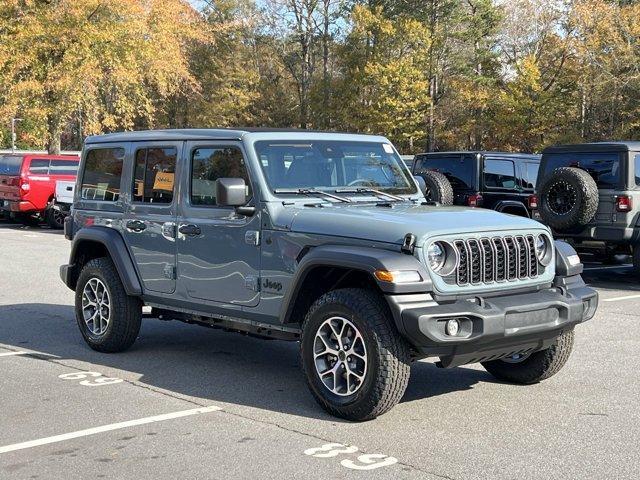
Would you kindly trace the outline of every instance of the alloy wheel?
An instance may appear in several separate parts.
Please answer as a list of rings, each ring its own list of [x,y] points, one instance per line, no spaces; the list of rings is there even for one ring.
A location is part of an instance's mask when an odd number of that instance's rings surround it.
[[[109,325],[111,316],[111,306],[109,293],[104,283],[99,278],[91,278],[85,285],[82,295],[82,312],[85,323],[88,329],[93,335],[98,336],[103,335],[106,331]]]

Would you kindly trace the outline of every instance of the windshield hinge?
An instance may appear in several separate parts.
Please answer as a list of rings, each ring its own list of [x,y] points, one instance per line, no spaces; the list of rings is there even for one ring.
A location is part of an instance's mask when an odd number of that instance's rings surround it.
[[[416,236],[415,235],[411,233],[407,233],[404,238],[403,243],[401,247],[401,251],[406,254],[413,255],[414,253],[416,240]]]

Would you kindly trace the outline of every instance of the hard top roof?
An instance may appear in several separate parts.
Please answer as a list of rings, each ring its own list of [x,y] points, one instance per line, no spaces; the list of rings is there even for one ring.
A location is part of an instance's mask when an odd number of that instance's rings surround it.
[[[293,135],[299,138],[305,136],[319,138],[337,135],[348,137],[355,140],[359,137],[365,137],[369,140],[384,138],[366,134],[352,134],[344,132],[322,131],[300,129],[252,128],[232,128],[199,129],[169,129],[123,132],[92,136],[87,137],[85,143],[90,144],[94,143],[159,141],[166,140],[182,141],[187,140],[239,140],[248,134],[253,134],[257,137],[279,139],[285,139]]]
[[[517,156],[533,158],[539,158],[540,154],[525,153],[519,152],[492,151],[486,151],[477,150],[473,151],[448,151],[428,152],[416,154],[416,156],[423,155],[427,156],[448,155],[476,154],[485,155],[496,155],[513,156]]]
[[[548,147],[543,150],[542,154],[555,153],[582,152],[599,152],[612,151],[617,152],[640,151],[640,142],[636,141],[611,141],[609,142],[596,142],[576,144],[555,145]]]

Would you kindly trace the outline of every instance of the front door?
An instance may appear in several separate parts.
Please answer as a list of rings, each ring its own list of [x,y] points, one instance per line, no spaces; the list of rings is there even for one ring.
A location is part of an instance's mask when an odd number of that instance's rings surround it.
[[[129,189],[130,200],[129,207],[125,213],[123,228],[127,243],[145,289],[153,292],[168,293],[174,292],[176,285],[176,240],[175,235],[177,189],[174,181],[178,156],[181,150],[182,142],[164,142],[159,144],[134,143],[132,147],[133,166],[132,179]]]
[[[185,150],[188,156],[189,168],[183,177],[181,209],[178,220],[178,276],[181,290],[190,298],[244,306],[256,306],[259,300],[258,286],[260,262],[260,213],[250,216],[239,215],[234,208],[217,205],[215,195],[215,181],[219,178],[244,178],[247,186],[247,203],[252,203],[252,191],[241,143],[189,142]]]

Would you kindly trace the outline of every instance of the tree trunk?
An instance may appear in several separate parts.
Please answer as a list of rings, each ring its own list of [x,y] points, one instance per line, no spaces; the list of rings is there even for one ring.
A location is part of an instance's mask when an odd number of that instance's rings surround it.
[[[47,146],[47,150],[49,154],[56,155],[60,154],[61,148],[62,123],[58,117],[51,115],[48,119],[48,131]]]

